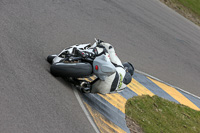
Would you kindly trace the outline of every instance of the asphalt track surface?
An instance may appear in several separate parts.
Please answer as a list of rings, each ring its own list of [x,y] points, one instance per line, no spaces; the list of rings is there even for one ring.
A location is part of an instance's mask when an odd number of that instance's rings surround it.
[[[200,76],[200,29],[190,22],[156,0],[64,0],[0,0],[0,133],[23,132],[33,133],[38,132],[52,133],[73,132],[95,132],[80,107],[71,87],[69,83],[64,82],[62,79],[53,77],[49,72],[49,65],[45,59],[49,54],[55,54],[64,48],[73,44],[93,42],[93,38],[99,38],[114,45],[119,57],[124,61],[132,62],[137,69],[154,76],[162,80],[199,96]]]

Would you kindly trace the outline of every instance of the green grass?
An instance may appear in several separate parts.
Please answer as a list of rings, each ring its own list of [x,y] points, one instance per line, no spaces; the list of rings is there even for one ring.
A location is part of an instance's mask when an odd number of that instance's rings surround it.
[[[177,1],[187,8],[194,12],[195,13],[199,16],[200,16],[200,0],[174,0]]]
[[[190,108],[183,105],[174,103],[164,99],[157,96],[149,97],[151,96],[138,96],[132,98],[127,101],[126,106],[126,115],[127,115],[137,122],[141,127],[145,133],[162,133],[160,132],[167,133],[200,133],[200,111],[196,111]]]
[[[164,3],[165,3],[165,4],[179,13],[183,16],[185,17],[194,23],[200,26],[200,0],[159,0]]]

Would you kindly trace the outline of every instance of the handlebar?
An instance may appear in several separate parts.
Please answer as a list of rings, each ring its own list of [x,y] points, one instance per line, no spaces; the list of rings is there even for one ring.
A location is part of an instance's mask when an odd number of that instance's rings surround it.
[[[90,62],[92,62],[95,57],[95,54],[85,51],[80,51],[76,48],[73,48],[72,53],[70,54],[68,54],[67,58],[63,59],[66,61],[68,60],[69,61],[73,61],[84,60]]]

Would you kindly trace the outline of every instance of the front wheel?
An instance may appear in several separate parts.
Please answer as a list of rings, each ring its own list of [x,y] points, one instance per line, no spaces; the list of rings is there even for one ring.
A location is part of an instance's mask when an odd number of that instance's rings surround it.
[[[51,65],[50,70],[51,74],[57,77],[70,77],[79,78],[88,76],[92,74],[92,65],[90,63],[84,62],[80,62],[82,63],[56,63]]]
[[[57,55],[50,55],[47,57],[47,61],[51,64],[52,64],[53,60]]]

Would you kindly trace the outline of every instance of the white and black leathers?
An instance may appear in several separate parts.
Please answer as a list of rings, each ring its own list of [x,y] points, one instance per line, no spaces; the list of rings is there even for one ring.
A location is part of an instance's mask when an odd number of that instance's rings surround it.
[[[91,89],[91,93],[99,93],[104,94],[109,93],[115,91],[119,91],[123,90],[126,86],[123,82],[124,77],[126,73],[126,72],[122,64],[122,63],[115,52],[114,48],[111,44],[102,42],[101,45],[103,45],[106,49],[108,53],[106,53],[106,55],[110,61],[111,62],[113,63],[116,69],[116,72],[113,74],[107,77],[106,78],[103,82],[103,80],[99,80],[93,84]],[[97,46],[96,48],[97,48],[98,53],[101,53],[103,49],[102,48]]]

